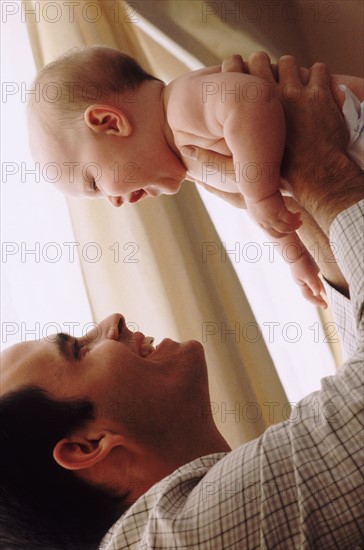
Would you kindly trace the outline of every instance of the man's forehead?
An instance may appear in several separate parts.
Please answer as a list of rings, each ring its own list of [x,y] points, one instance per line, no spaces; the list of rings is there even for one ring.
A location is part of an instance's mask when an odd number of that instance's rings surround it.
[[[38,364],[41,362],[42,353],[46,359],[46,348],[43,341],[29,341],[27,342],[21,342],[10,346],[1,352],[1,394],[2,394],[13,389],[14,385],[23,380],[23,373],[32,369],[32,364],[36,360]]]
[[[2,370],[9,367],[10,365],[15,363],[20,362],[25,359],[27,355],[31,352],[33,347],[36,342],[34,341],[27,341],[25,342],[20,342],[12,345],[2,350],[1,355],[1,366]]]

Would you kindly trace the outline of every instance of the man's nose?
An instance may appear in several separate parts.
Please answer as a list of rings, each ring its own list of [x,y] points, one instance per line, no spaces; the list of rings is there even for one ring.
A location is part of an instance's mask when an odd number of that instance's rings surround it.
[[[103,320],[100,325],[102,331],[103,339],[109,339],[113,340],[118,341],[125,326],[125,320],[123,316],[117,313],[115,313]]]
[[[125,320],[123,316],[117,313],[109,316],[103,320],[87,333],[85,337],[85,341],[89,344],[95,344],[103,340],[108,339],[118,341],[125,325]]]

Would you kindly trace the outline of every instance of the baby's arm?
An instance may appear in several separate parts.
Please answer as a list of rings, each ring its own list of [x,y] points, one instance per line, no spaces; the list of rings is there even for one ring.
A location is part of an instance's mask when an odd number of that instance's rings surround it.
[[[240,75],[236,73],[224,73],[215,77],[217,81],[228,90],[237,90],[239,85],[240,94],[237,102],[237,96],[232,94],[224,96],[225,101],[212,101],[206,112],[207,116],[216,116],[223,128],[223,135],[226,143],[232,154],[234,160],[237,186],[245,199],[248,211],[259,225],[268,232],[270,236],[278,237],[282,234],[292,232],[300,226],[300,219],[299,214],[293,214],[286,207],[280,192],[280,166],[285,144],[285,124],[283,110],[278,100],[272,93],[271,87],[267,87],[263,81],[247,75]]]
[[[249,212],[262,228],[266,229],[270,236],[276,237],[292,232],[301,225],[299,213],[293,214],[286,208],[279,190],[280,184],[280,167],[285,145],[285,127],[283,110],[271,87],[267,85],[262,79],[239,73],[221,73],[219,67],[189,73],[170,83],[166,88],[164,98],[168,123],[173,133],[176,146],[180,149],[185,145],[195,145],[232,157],[235,169],[235,182],[230,178],[215,182],[198,162],[189,161],[187,167],[189,176],[226,192],[239,192],[243,195]]]

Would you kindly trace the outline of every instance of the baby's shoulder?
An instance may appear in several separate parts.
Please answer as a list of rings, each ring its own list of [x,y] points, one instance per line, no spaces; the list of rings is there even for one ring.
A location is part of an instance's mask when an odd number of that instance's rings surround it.
[[[188,93],[190,97],[196,89],[195,87],[198,82],[206,78],[211,77],[221,72],[221,66],[216,66],[212,67],[209,67],[185,73],[168,83],[165,88],[165,96],[169,98],[178,94]]]
[[[168,122],[173,129],[185,128],[186,124],[190,128],[200,125],[203,122],[204,104],[201,99],[201,81],[207,81],[217,74],[221,72],[221,66],[214,66],[186,73],[175,79],[165,86],[163,99]]]
[[[259,78],[248,74],[236,72],[221,72],[221,66],[213,66],[190,72],[184,74],[172,81],[166,86],[165,93],[166,98],[181,101],[188,100],[189,104],[196,99],[205,104],[212,99],[223,102],[232,97],[242,103],[246,102],[251,103],[255,101],[264,100],[271,100],[273,92],[271,87],[263,80]]]

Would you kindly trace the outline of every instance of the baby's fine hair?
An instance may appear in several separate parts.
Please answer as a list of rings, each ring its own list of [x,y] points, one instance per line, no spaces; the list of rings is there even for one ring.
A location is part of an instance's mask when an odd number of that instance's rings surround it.
[[[50,110],[62,124],[74,123],[87,108],[90,104],[103,102],[115,104],[122,99],[122,95],[131,90],[135,90],[144,80],[159,80],[145,71],[133,58],[114,49],[101,46],[93,46],[82,49],[70,51],[43,67],[38,73],[33,83],[36,93],[32,95],[29,105],[30,111],[40,117],[46,125]]]

